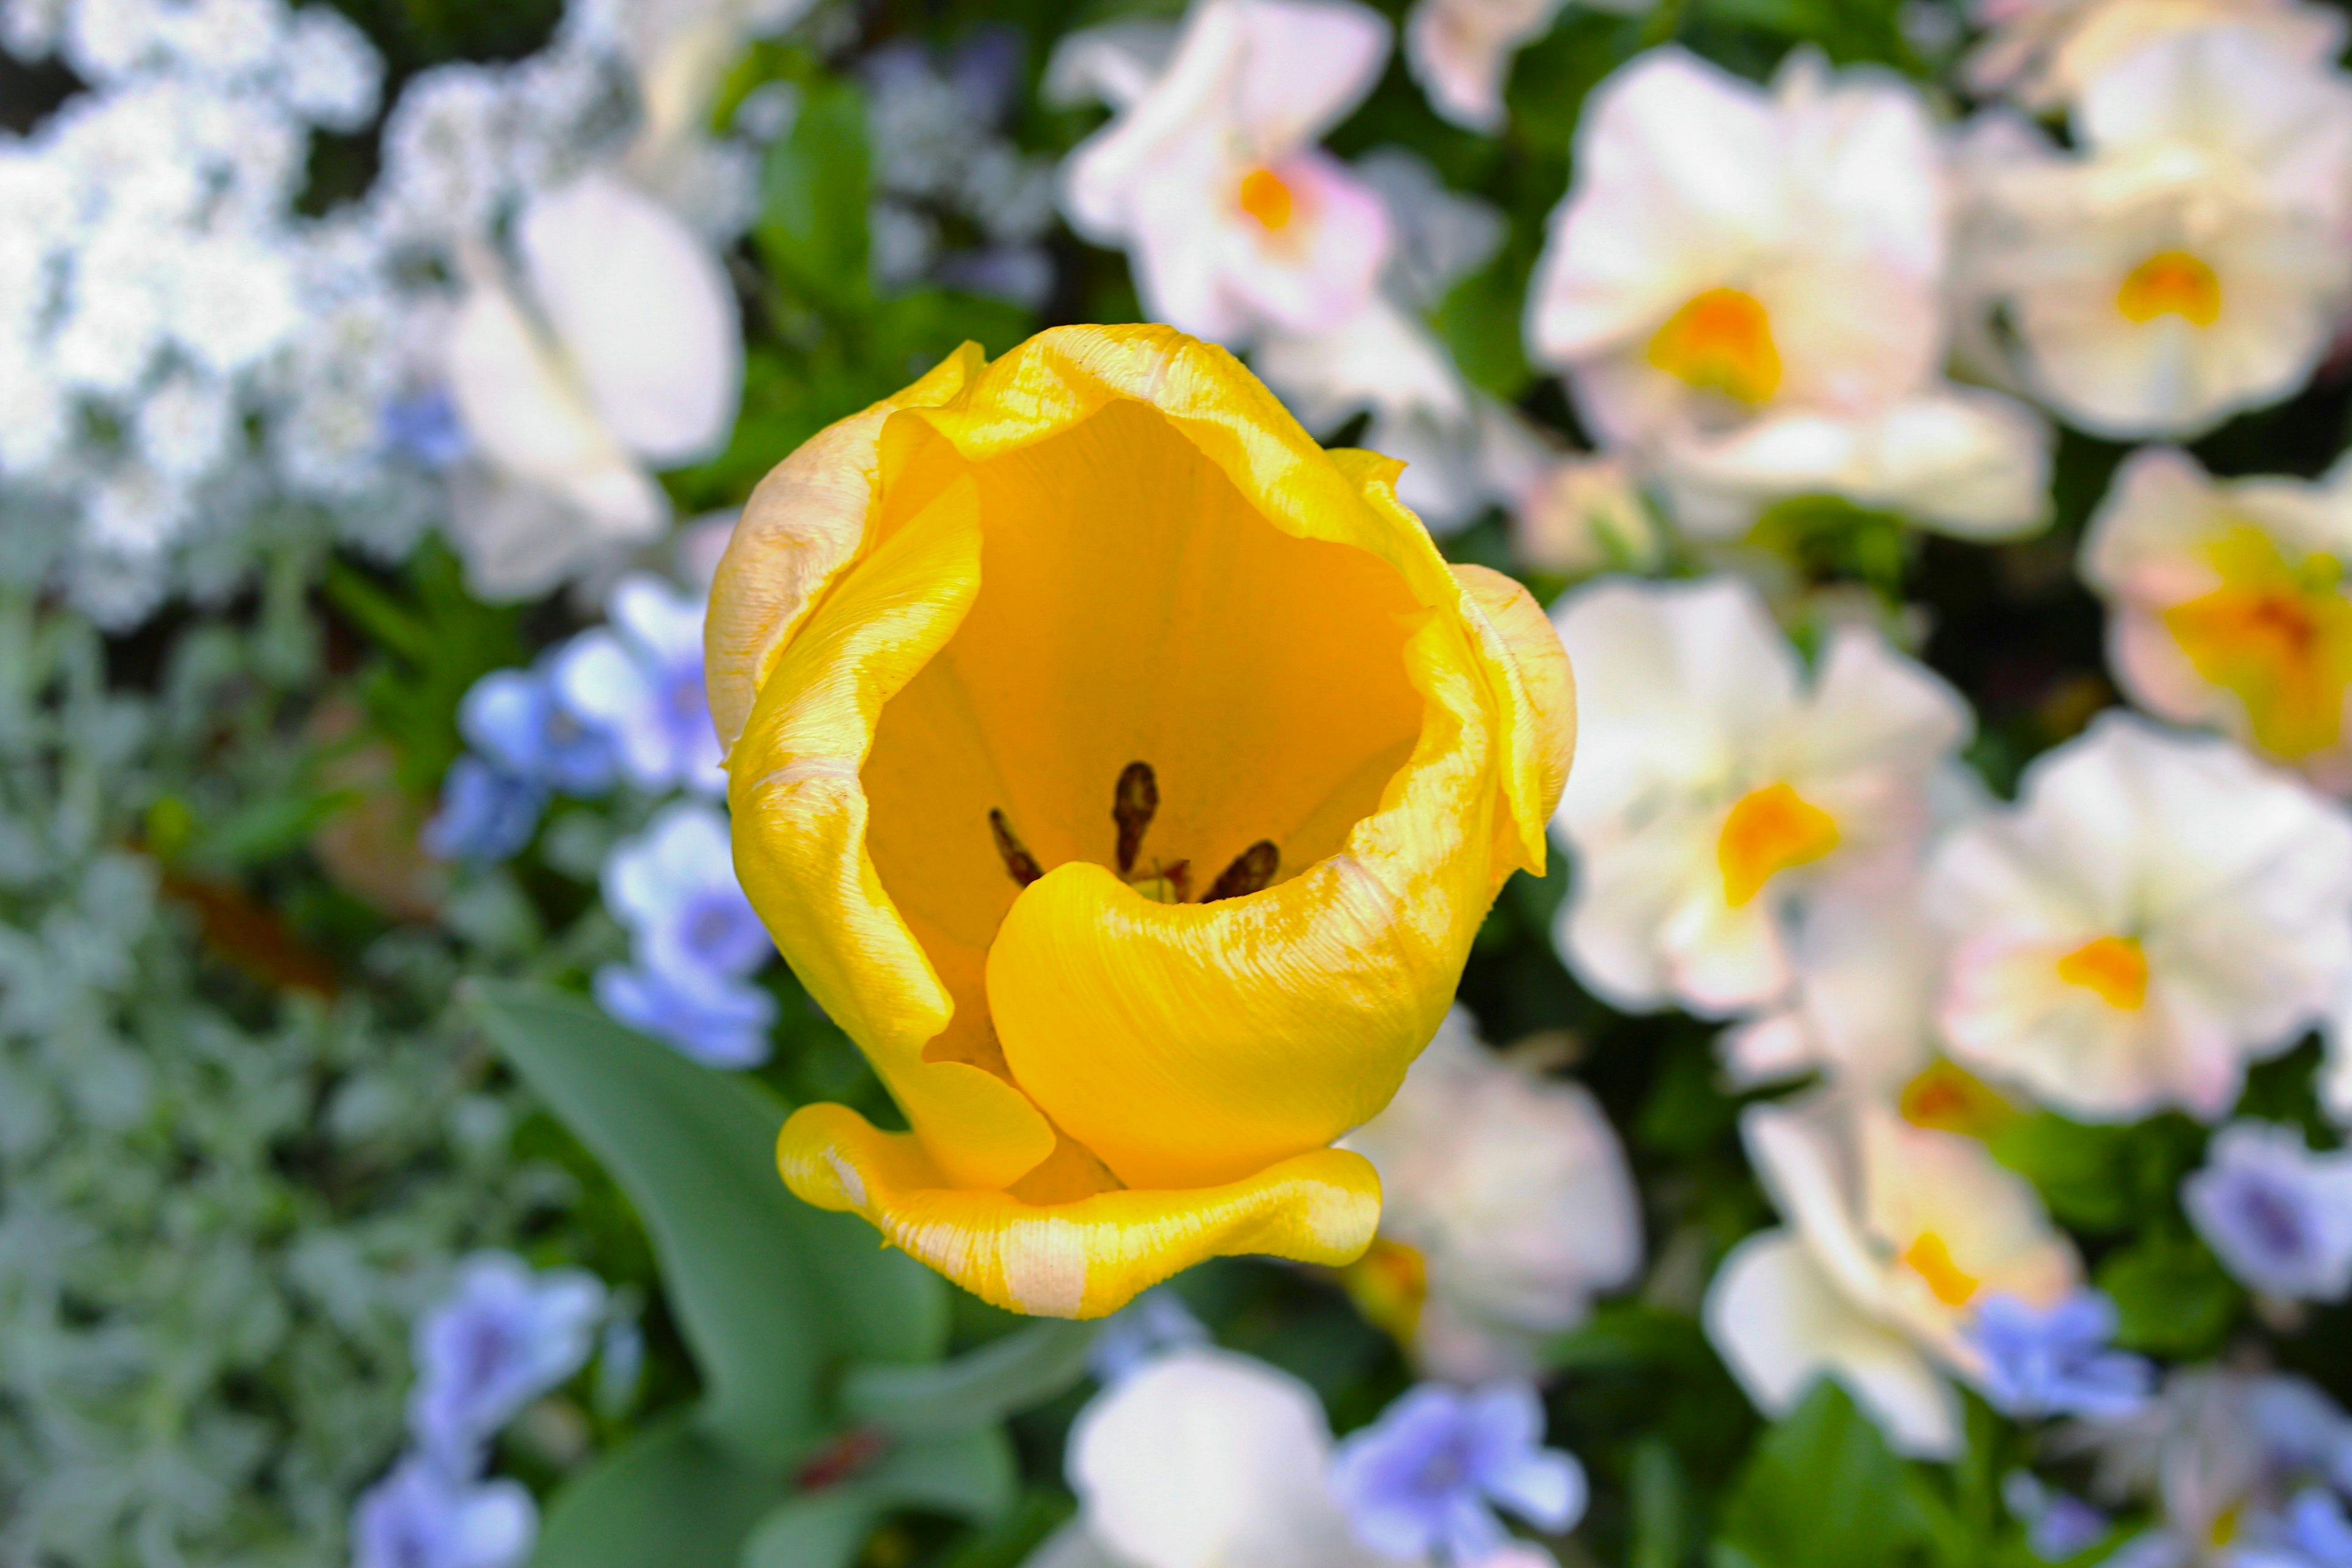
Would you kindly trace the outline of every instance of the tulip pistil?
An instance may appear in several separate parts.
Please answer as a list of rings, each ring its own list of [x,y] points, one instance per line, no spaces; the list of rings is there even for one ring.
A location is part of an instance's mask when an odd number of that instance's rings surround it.
[[[1123,769],[1115,785],[1112,816],[1117,830],[1115,859],[1118,876],[1139,893],[1157,903],[1191,901],[1190,860],[1162,861],[1154,857],[1141,872],[1136,868],[1144,838],[1160,805],[1155,769],[1139,760]],[[1226,867],[1199,901],[1213,902],[1257,891],[1272,884],[1280,866],[1279,847],[1267,838],[1251,844]],[[1024,888],[1043,876],[1042,867],[1019,838],[1002,808],[991,808],[988,820],[998,853],[1014,883]]]

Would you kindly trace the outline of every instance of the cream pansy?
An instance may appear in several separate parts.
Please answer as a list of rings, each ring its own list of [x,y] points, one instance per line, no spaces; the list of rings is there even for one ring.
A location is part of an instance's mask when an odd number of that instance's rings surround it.
[[[1576,857],[1575,877],[1555,935],[1565,959],[1585,984],[1617,1006],[1644,1010],[1679,1003],[1699,1013],[1725,1016],[1781,998],[1793,979],[1787,927],[1811,892],[1884,857],[1912,857],[1929,820],[1926,780],[1969,733],[1966,704],[1938,678],[1862,626],[1832,631],[1810,680],[1752,584],[1726,576],[1686,584],[1606,580],[1567,595],[1553,616],[1579,675],[1582,750],[1552,829]]]
[[[2076,153],[2062,153],[2011,129],[1999,142],[2006,155],[1975,160],[1969,290],[2000,309],[2015,339],[2022,379],[2060,416],[2092,433],[2115,437],[2195,435],[2236,412],[2279,400],[2301,386],[2326,349],[2352,282],[2344,240],[2352,202],[2352,88],[2339,70],[2302,61],[2263,30],[2236,26],[2178,32],[2156,39],[2104,69],[2083,89],[2070,114]]]
[[[2017,1085],[2051,1108],[2082,1120],[2126,1122],[2173,1106],[2211,1121],[2235,1102],[2248,1063],[2284,1051],[2326,1014],[2352,973],[2352,815],[2221,739],[2174,734],[2133,716],[2111,714],[2027,770],[2017,805],[1957,829],[1936,854],[1926,904],[1954,946],[1939,1017],[1949,1050],[1968,1067]]]
[[[1978,1377],[1981,1360],[1968,1333],[1980,1303],[1999,1295],[2046,1309],[2067,1298],[2079,1284],[2080,1262],[2028,1184],[1969,1137],[1912,1126],[1876,1102],[1821,1099],[1801,1107],[1754,1106],[1742,1115],[1742,1137],[1759,1177],[1788,1226],[1746,1238],[1724,1260],[1703,1303],[1707,1335],[1755,1403],[1770,1416],[1788,1414],[1820,1376],[1842,1383],[1900,1451],[1920,1458],[1955,1458],[1966,1444],[1952,1377]]]
[[[2031,415],[1998,395],[1944,384],[1948,202],[1943,155],[1922,94],[1900,79],[1860,71],[1832,75],[1814,54],[1794,55],[1768,90],[1672,47],[1643,55],[1595,91],[1578,132],[1575,184],[1558,211],[1530,292],[1527,335],[1538,358],[1567,373],[1580,412],[1607,444],[1641,452],[1681,502],[1686,525],[1705,534],[1734,534],[1771,500],[1823,491],[1906,511],[1950,531],[1982,536],[2025,531],[2042,521],[2046,436]]]
[[[1130,25],[1065,40],[1052,83],[1062,93],[1107,97],[1115,120],[1073,153],[1062,170],[1062,205],[1074,227],[1090,241],[1128,249],[1150,316],[1196,335],[1239,346],[1267,327],[1311,334],[1343,322],[1370,300],[1390,248],[1389,221],[1380,197],[1315,142],[1372,88],[1387,58],[1389,24],[1352,0],[1205,0],[1191,12],[1171,45]]]
[[[444,353],[449,392],[476,458],[453,475],[451,534],[475,593],[496,600],[530,597],[656,536],[668,520],[667,503],[647,470],[686,463],[718,447],[730,432],[741,390],[742,354],[737,301],[714,255],[667,210],[615,175],[599,172],[533,198],[516,223],[519,271],[478,250],[467,256],[467,290],[452,321]]]
[[[1395,1100],[1341,1144],[1370,1158],[1381,1173],[1383,1203],[1379,1237],[1368,1258],[1351,1268],[1351,1285],[1375,1315],[1408,1342],[1417,1363],[1434,1375],[1465,1384],[1533,1373],[1537,1344],[1584,1320],[1594,1295],[1632,1283],[1643,1256],[1640,1205],[1623,1151],[1600,1106],[1581,1085],[1542,1074],[1525,1058],[1497,1054],[1482,1044],[1468,1016],[1456,1008],[1411,1069]]]
[[[2126,460],[2088,527],[2079,563],[2084,579],[2106,603],[2109,662],[2125,689],[2139,705],[2175,721],[2215,727],[2338,791],[2352,787],[2352,736],[2347,733],[2347,701],[2352,701],[2352,597],[2343,579],[2352,554],[2352,471],[2341,468],[2318,484],[2275,477],[2216,482],[2189,455],[2173,448],[2147,448]]]
[[[1358,1543],[1327,1480],[1333,1443],[1320,1402],[1299,1380],[1248,1357],[1205,1347],[1165,1352],[1108,1387],[1080,1413],[1069,1435],[1066,1465],[1069,1482],[1079,1501],[1079,1516],[1030,1561],[1032,1568],[1411,1568]]]
[[[1566,0],[1418,0],[1404,26],[1406,63],[1439,115],[1457,124],[1487,132],[1498,130],[1507,119],[1502,92],[1517,51],[1547,32]],[[1585,0],[1591,8],[1625,13],[1649,11],[1655,0]]]

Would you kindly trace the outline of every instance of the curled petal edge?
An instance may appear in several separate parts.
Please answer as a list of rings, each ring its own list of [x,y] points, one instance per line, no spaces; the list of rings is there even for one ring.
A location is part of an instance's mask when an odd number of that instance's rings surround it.
[[[1369,1160],[1341,1149],[1318,1150],[1284,1160],[1244,1180],[1218,1186],[1172,1190],[1118,1190],[1064,1203],[1029,1204],[1007,1192],[950,1188],[914,1134],[883,1132],[846,1106],[816,1103],[795,1111],[780,1132],[777,1163],[793,1194],[817,1207],[863,1215],[891,1244],[995,1306],[1030,1315],[1093,1320],[1112,1313],[1146,1289],[1211,1257],[1253,1254],[1336,1267],[1354,1261],[1367,1249],[1377,1228],[1381,1205],[1380,1179]]]

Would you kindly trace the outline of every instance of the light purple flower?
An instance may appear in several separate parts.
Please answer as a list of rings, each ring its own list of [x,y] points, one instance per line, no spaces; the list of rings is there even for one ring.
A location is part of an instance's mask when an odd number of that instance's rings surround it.
[[[487,1443],[531,1400],[564,1381],[585,1363],[605,1301],[604,1286],[591,1275],[570,1269],[534,1273],[520,1258],[487,1251],[470,1257],[459,1267],[452,1293],[417,1322],[412,1352],[419,1378],[409,1400],[409,1425],[422,1452],[449,1474],[473,1474]]]
[[[473,1482],[447,1473],[428,1459],[413,1454],[357,1500],[350,1526],[352,1568],[515,1568],[530,1552],[537,1532],[536,1510],[529,1491],[513,1481]]]
[[[631,934],[638,964],[677,984],[690,987],[704,980],[740,980],[763,966],[774,953],[772,943],[736,879],[729,825],[721,811],[698,802],[681,800],[657,813],[643,834],[616,847],[604,862],[602,879],[606,907]]]
[[[2278,1297],[2336,1301],[2352,1290],[2352,1155],[2313,1153],[2297,1130],[2274,1123],[2242,1120],[2221,1130],[2209,1147],[2206,1165],[2184,1180],[2181,1201],[2193,1225],[2231,1274],[2252,1289]]]
[[[721,1069],[744,1069],[762,1065],[772,1054],[771,1032],[778,1014],[774,995],[754,984],[708,977],[681,985],[674,977],[641,964],[614,964],[600,966],[593,979],[593,991],[599,1005],[615,1020],[661,1040],[698,1061]]]
[[[467,456],[472,444],[448,391],[438,386],[389,401],[380,414],[380,433],[385,448],[435,471],[447,468]]]
[[[581,721],[606,732],[615,746],[623,773],[635,785],[653,793],[680,786],[712,795],[724,791],[721,752],[708,704],[703,668],[704,604],[658,578],[638,573],[620,581],[607,601],[608,626],[581,634],[561,651],[551,668],[557,697]]]
[[[1505,1547],[1510,1539],[1496,1511],[1497,1505],[1549,1531],[1565,1531],[1581,1516],[1588,1494],[1583,1470],[1571,1455],[1541,1446],[1545,1415],[1531,1384],[1510,1382],[1467,1392],[1432,1383],[1419,1385],[1393,1403],[1375,1424],[1343,1441],[1333,1458],[1332,1487],[1360,1541],[1375,1551],[1402,1558],[1438,1552],[1460,1568],[1478,1563]]]
[[[421,831],[420,844],[427,854],[438,859],[480,863],[501,860],[520,852],[532,839],[544,805],[545,792],[535,783],[469,753],[454,762],[444,777],[439,808]]]
[[[1146,1292],[1106,1321],[1087,1352],[1087,1367],[1097,1383],[1107,1385],[1118,1382],[1170,1351],[1211,1345],[1213,1337],[1174,1291],[1161,1287]]]
[[[2001,1493],[2011,1514],[2027,1526],[2027,1545],[2042,1561],[2056,1563],[2076,1556],[2105,1537],[2112,1523],[2105,1513],[2068,1493],[2051,1489],[2029,1471],[2016,1470],[2005,1477]]]
[[[2347,1520],[2342,1501],[2333,1493],[2313,1488],[2299,1494],[2288,1510],[2285,1521],[2287,1535],[2294,1549],[2316,1568],[2352,1568],[2352,1520]]]
[[[2067,1415],[2107,1420],[2131,1413],[2149,1398],[2155,1376],[2153,1365],[2142,1357],[2109,1349],[2117,1324],[2114,1303],[2098,1291],[2083,1290],[2043,1311],[2011,1296],[1993,1296],[1983,1301],[1967,1335],[1982,1357],[1979,1384],[1988,1399],[2005,1414],[2021,1418]]]
[[[603,731],[584,724],[556,700],[550,673],[552,658],[531,669],[500,669],[480,678],[462,699],[457,718],[460,733],[475,750],[510,774],[574,796],[597,795],[612,786],[617,766],[613,742]]]

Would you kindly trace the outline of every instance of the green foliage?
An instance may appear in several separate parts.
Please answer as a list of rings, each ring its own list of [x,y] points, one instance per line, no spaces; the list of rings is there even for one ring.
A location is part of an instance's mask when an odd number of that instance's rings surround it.
[[[2096,1285],[2116,1300],[2118,1321],[2116,1342],[2126,1348],[2187,1361],[2216,1352],[2244,1303],[2244,1294],[2200,1240],[2171,1227],[2152,1227],[2130,1243],[2102,1258],[2095,1274]]]
[[[1726,1499],[1710,1555],[1711,1568],[1885,1568],[1922,1561],[1931,1532],[1906,1468],[1842,1387],[1823,1379],[1792,1415],[1768,1433]]]

